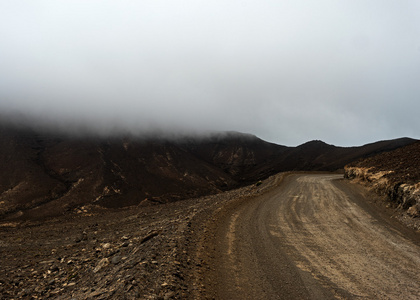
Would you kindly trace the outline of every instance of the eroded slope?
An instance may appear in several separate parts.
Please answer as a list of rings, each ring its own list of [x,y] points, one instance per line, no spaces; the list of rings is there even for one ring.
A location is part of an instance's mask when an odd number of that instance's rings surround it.
[[[411,145],[390,152],[386,152],[345,166],[345,177],[352,179],[357,179],[366,184],[371,188],[375,190],[378,194],[386,196],[390,202],[404,210],[412,217],[420,217],[420,143],[418,142]]]

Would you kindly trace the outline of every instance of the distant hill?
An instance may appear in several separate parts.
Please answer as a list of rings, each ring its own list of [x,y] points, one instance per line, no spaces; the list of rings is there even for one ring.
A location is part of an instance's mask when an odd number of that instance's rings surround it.
[[[272,163],[276,166],[276,170],[288,171],[293,170],[331,171],[342,169],[347,164],[353,161],[371,156],[385,151],[389,151],[414,143],[416,140],[408,138],[397,139],[377,142],[357,147],[339,147],[327,144],[321,141],[311,141],[294,148],[290,148],[286,151]]]
[[[384,176],[394,183],[416,184],[420,182],[420,142],[416,142],[407,146],[398,148],[396,150],[383,153],[353,162],[346,166],[348,168],[352,167],[369,168],[372,173],[386,171],[384,172],[392,171]]]
[[[297,147],[287,147],[266,142],[252,135],[233,132],[217,133],[201,137],[184,137],[175,139],[139,138],[129,136],[108,138],[90,137],[72,137],[55,133],[38,132],[30,129],[2,124],[0,130],[0,219],[21,218],[39,218],[71,212],[85,205],[97,205],[110,208],[115,208],[133,205],[151,205],[216,193],[260,180],[281,171],[298,170],[324,170],[331,171],[342,168],[351,161],[377,153],[394,149],[415,142],[411,139],[402,139],[380,142],[360,147],[344,148],[326,144],[320,141],[312,141]]]
[[[268,173],[272,174],[277,173],[273,168],[271,172],[259,174],[256,170],[262,169],[264,170],[271,169],[270,165],[274,159],[280,156],[288,150],[288,147],[275,144],[264,141],[253,135],[234,132],[225,132],[210,135],[206,137],[180,140],[176,143],[185,150],[208,163],[218,167],[237,181],[240,182],[251,182],[266,177]]]

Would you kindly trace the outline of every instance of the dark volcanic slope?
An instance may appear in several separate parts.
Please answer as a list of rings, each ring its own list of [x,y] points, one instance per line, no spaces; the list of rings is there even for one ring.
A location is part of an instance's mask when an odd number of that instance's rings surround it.
[[[393,183],[398,183],[415,184],[420,182],[420,142],[417,142],[408,146],[400,148],[396,150],[384,153],[351,163],[346,167],[370,168],[370,172],[374,173],[384,171],[386,172],[391,171],[383,176]]]
[[[174,140],[150,138],[102,138],[92,137],[78,138],[48,133],[40,133],[3,124],[0,128],[0,218],[6,219],[50,216],[78,210],[85,205],[97,205],[105,207],[122,207],[132,205],[148,205],[168,202],[215,193],[257,181],[281,171],[294,170],[336,170],[355,159],[386,150],[394,149],[413,142],[409,139],[382,142],[355,148],[340,148],[317,141],[307,143],[295,148],[282,146],[266,142],[254,136],[232,132],[211,135],[204,138],[185,138]]]
[[[294,148],[289,148],[279,157],[275,161],[271,162],[275,167],[276,170],[286,171],[295,170],[331,171],[341,169],[347,164],[358,159],[368,157],[385,151],[389,151],[411,144],[417,140],[415,140],[408,138],[401,138],[399,139],[377,142],[358,147],[338,147],[327,144],[321,141],[311,141]]]
[[[281,156],[289,148],[264,141],[250,134],[239,134],[236,132],[228,132],[220,134],[214,134],[204,138],[186,139],[178,143],[180,146],[197,157],[211,164],[216,166],[240,182],[251,182],[265,177],[269,174],[277,172],[270,166],[274,159]]]
[[[42,135],[26,131],[10,131],[2,130],[0,144],[1,175],[0,180],[0,213],[17,217],[24,211],[26,216],[35,217],[60,214],[87,204],[95,204],[108,207],[119,207],[138,204],[147,205],[177,200],[216,192],[237,186],[237,182],[220,169],[199,159],[172,143],[164,141],[121,139],[108,140],[59,138],[48,135]]]

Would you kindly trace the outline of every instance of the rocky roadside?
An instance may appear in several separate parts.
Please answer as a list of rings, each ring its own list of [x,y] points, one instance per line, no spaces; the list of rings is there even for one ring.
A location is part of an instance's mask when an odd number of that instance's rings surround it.
[[[395,171],[386,171],[380,170],[370,167],[365,167],[345,166],[345,178],[349,179],[364,186],[370,191],[378,196],[382,202],[388,208],[393,210],[392,215],[405,225],[420,231],[420,182],[416,183],[406,183],[395,175]]]
[[[199,298],[202,292],[200,277],[202,270],[209,267],[200,256],[200,242],[205,234],[205,223],[225,204],[241,197],[251,197],[263,192],[274,184],[276,175],[261,183],[214,195],[172,203],[145,207],[133,207],[117,210],[107,210],[94,206],[78,207],[73,213],[46,221],[29,221],[18,223],[0,222],[0,260],[2,271],[0,275],[0,294],[2,299],[184,299]]]
[[[390,152],[386,152],[351,163],[345,167],[345,178],[352,179],[360,183],[383,198],[387,205],[395,209],[394,216],[407,225],[420,231],[420,142],[417,142]]]

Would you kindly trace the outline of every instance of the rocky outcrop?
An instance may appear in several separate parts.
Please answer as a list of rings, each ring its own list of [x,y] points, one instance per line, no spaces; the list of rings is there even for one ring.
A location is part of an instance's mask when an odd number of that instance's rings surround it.
[[[345,178],[358,180],[380,195],[386,196],[390,201],[406,211],[411,217],[420,217],[420,182],[414,184],[410,184],[398,182],[394,182],[388,179],[386,175],[394,173],[391,171],[376,171],[372,168],[350,167],[345,166]]]
[[[420,143],[413,144],[390,152],[383,153],[345,166],[345,178],[357,180],[367,186],[378,194],[387,197],[389,201],[405,211],[410,217],[420,217]]]

